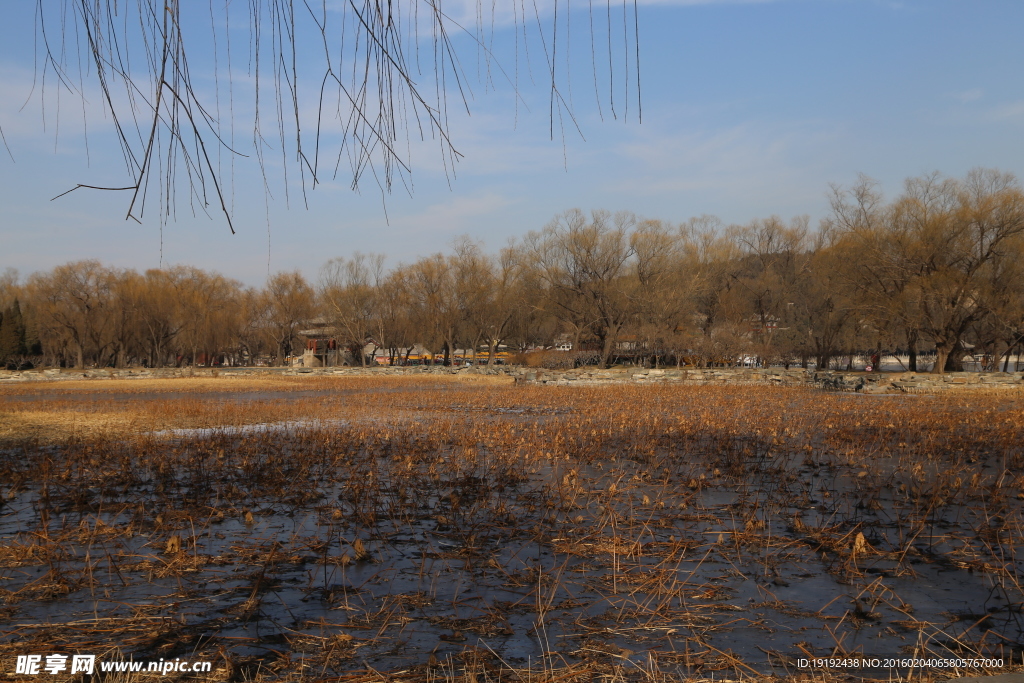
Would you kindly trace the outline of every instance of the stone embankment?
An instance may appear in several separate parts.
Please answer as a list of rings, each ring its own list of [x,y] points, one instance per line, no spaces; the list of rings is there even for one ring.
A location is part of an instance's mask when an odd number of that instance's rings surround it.
[[[633,368],[550,370],[517,366],[471,367],[446,367],[412,366],[408,367],[272,368],[254,367],[234,368],[88,369],[84,370],[54,369],[16,372],[0,371],[0,385],[23,382],[51,380],[172,378],[177,377],[314,376],[382,376],[430,374],[470,376],[474,375],[509,376],[519,383],[560,386],[585,385],[677,383],[695,385],[750,385],[807,386],[826,390],[871,393],[932,393],[953,389],[1024,388],[1024,372],[957,372],[938,375],[915,373],[818,372],[813,370],[772,368],[764,369],[734,368],[677,368],[655,369]]]
[[[581,384],[586,385],[620,383],[681,383],[705,385],[752,385],[809,386],[826,390],[871,393],[929,393],[957,388],[1009,388],[1024,389],[1024,373],[980,372],[959,372],[940,375],[913,373],[816,372],[812,370],[772,368],[764,369],[730,368],[712,368],[652,369],[631,368],[627,369],[581,369],[569,371],[552,371],[529,369],[519,369],[517,379],[524,382],[562,385]]]

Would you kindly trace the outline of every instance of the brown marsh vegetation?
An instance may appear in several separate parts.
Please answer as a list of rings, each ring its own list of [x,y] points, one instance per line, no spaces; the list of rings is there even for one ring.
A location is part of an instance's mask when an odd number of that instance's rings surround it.
[[[812,676],[794,666],[797,657],[858,653],[871,656],[985,654],[1019,662],[1024,650],[1022,408],[1017,392],[966,392],[936,396],[866,396],[784,388],[653,386],[546,387],[438,376],[363,378],[271,378],[51,383],[0,388],[0,666],[10,673],[15,655],[46,651],[214,660],[220,679],[547,681],[676,680],[686,677]],[[943,677],[953,671],[899,672]]]

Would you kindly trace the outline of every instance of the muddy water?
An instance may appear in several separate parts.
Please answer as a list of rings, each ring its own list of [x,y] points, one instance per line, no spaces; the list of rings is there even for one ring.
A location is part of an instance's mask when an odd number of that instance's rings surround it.
[[[11,485],[0,513],[0,644],[10,649],[116,647],[140,657],[170,657],[222,651],[235,661],[283,671],[304,662],[322,672],[370,669],[395,672],[429,665],[553,666],[592,661],[639,670],[655,665],[665,671],[794,671],[796,657],[852,652],[883,658],[914,652],[940,654],[957,645],[1018,658],[1024,631],[1018,542],[1020,503],[952,496],[923,507],[913,502],[912,487],[942,474],[935,467],[910,473],[896,460],[875,459],[869,469],[835,458],[776,453],[752,440],[740,445],[751,455],[726,463],[711,453],[701,462],[669,450],[650,458],[631,458],[615,447],[587,460],[500,459],[479,447],[469,465],[452,446],[435,444],[413,457],[401,448],[335,455],[304,471],[305,481],[281,481],[260,490],[269,468],[291,466],[347,425],[341,423],[264,425],[256,432],[204,431],[161,434],[144,456],[139,472],[115,485]],[[562,418],[513,409],[486,418],[529,430]],[[203,454],[203,472],[161,471],[160,459],[172,462],[185,450]],[[975,470],[983,477],[998,477],[1002,462],[980,457]]]

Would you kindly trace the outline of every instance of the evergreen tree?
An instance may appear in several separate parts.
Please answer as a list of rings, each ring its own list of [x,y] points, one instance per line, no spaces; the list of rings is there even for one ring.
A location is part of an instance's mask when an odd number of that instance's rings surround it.
[[[27,351],[25,343],[25,327],[18,300],[16,298],[13,305],[4,311],[3,317],[0,323],[0,362],[24,356]]]
[[[25,331],[24,336],[24,341],[26,349],[26,354],[30,356],[40,356],[43,354],[42,343],[38,333],[38,326],[37,317],[33,315],[34,311],[30,308],[27,315],[23,314]]]

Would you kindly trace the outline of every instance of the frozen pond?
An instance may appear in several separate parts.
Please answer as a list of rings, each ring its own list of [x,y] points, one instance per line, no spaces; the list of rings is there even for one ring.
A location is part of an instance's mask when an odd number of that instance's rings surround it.
[[[863,425],[862,442],[894,449],[865,460],[810,441],[805,449],[743,429],[636,438],[628,428],[587,437],[575,412],[523,403],[489,411],[457,410],[442,417],[429,412],[388,421],[334,418],[151,433],[141,442],[82,443],[25,454],[6,450],[7,471],[22,478],[0,487],[0,614],[5,648],[113,646],[150,659],[222,651],[245,666],[271,669],[303,661],[321,671],[407,671],[422,667],[624,666],[629,670],[794,672],[798,657],[857,653],[874,657],[972,651],[1019,657],[1024,631],[1019,553],[1021,500],[992,487],[1010,474],[1005,452],[948,453],[923,463],[901,456],[907,436]],[[46,459],[67,463],[41,475]],[[842,397],[839,404],[856,411],[860,401]],[[697,408],[682,406],[679,416],[696,415]]]

